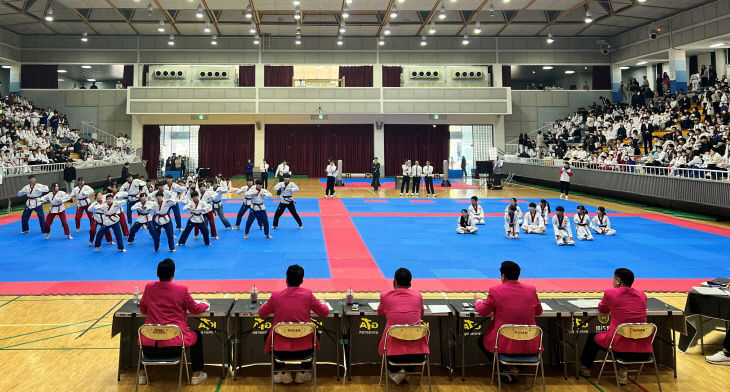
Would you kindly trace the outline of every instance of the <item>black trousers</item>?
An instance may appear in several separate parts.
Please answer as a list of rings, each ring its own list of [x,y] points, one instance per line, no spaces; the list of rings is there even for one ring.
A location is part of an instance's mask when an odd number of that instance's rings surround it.
[[[414,363],[423,362],[425,359],[425,354],[405,354],[401,355],[391,355],[387,356],[387,361],[390,361],[400,363]],[[398,372],[403,369],[406,372],[413,372],[416,368],[413,366],[402,366],[387,364],[388,371],[392,373]]]
[[[723,343],[723,347],[726,353],[726,354],[730,354],[730,329],[728,329],[725,336]]]
[[[561,194],[563,194],[568,195],[569,193],[570,186],[570,182],[566,181],[560,181],[560,190]]]
[[[283,360],[297,359],[298,358],[306,357],[313,354],[313,349],[307,349],[309,350],[293,351],[274,351],[276,358]],[[300,365],[302,369],[312,369],[312,362],[310,361],[308,362],[302,362]],[[275,360],[274,365],[275,370],[280,370],[286,367],[285,363],[276,362]]]
[[[433,183],[433,177],[428,176],[424,178],[425,185],[427,194],[433,194],[435,193]]]
[[[264,188],[268,188],[268,172],[262,172],[261,174],[261,178],[264,184]]]
[[[420,192],[420,188],[421,178],[418,176],[413,176],[412,178],[411,176],[412,188],[412,193],[418,193]]]
[[[200,331],[194,331],[197,336],[197,340],[195,344],[189,347],[190,351],[190,356],[189,360],[191,364],[193,372],[202,371],[204,363],[202,337]],[[180,347],[163,347],[143,346],[144,355],[150,358],[164,358],[172,356],[179,355],[181,350]]]
[[[650,153],[648,152],[653,149],[653,143],[652,139],[648,139],[644,138],[643,140],[643,144],[644,152],[646,154]]]
[[[300,227],[302,226],[302,222],[296,210],[294,201],[290,203],[286,204],[280,203],[276,210],[273,222],[273,228],[278,226],[279,219],[284,212],[287,208]]]
[[[494,352],[489,350],[484,346],[484,342],[483,337],[479,336],[477,340],[478,340],[477,343],[479,348],[487,357],[487,358],[490,362],[493,360],[494,356]],[[509,355],[518,357],[522,356],[527,357],[531,357],[535,355],[533,354],[511,354]]]
[[[408,193],[410,181],[410,177],[408,176],[403,176],[402,178],[402,182],[400,192],[401,194],[404,193],[404,189],[405,189],[405,193]]]
[[[335,191],[335,177],[329,176],[327,178],[327,184],[325,192],[326,196],[329,195],[334,195]]]
[[[595,340],[596,334],[589,334],[587,340],[580,358],[581,364],[587,368],[591,368],[596,357],[599,351],[605,351],[606,349],[597,344]],[[642,353],[622,353],[622,356],[631,359],[642,359],[646,355]]]
[[[376,192],[381,185],[379,180],[380,176],[379,174],[372,176],[371,186],[373,187]]]

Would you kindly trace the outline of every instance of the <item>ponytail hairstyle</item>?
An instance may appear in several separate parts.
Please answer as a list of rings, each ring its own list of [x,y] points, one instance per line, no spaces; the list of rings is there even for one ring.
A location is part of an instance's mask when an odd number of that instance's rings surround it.
[[[551,213],[551,208],[549,202],[545,199],[541,199],[540,202],[541,205],[544,204],[546,205],[548,213]]]

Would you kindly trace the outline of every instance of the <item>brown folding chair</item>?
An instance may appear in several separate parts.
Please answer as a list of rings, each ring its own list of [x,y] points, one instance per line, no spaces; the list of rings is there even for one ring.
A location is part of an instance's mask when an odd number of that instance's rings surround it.
[[[657,326],[652,323],[625,323],[619,325],[615,330],[604,358],[596,381],[598,383],[609,355],[611,356],[611,361],[613,365],[616,381],[619,391],[621,391],[621,387],[618,375],[617,363],[621,365],[631,365],[640,364],[636,377],[637,380],[645,364],[653,363],[655,371],[659,392],[662,392],[657,363],[653,348],[653,344],[657,331]],[[612,349],[617,334],[627,339],[636,340],[651,338],[652,348],[651,353],[634,353],[616,352]],[[625,354],[633,354],[628,356]]]
[[[497,330],[497,338],[495,342],[492,372],[492,385],[496,374],[498,381],[498,391],[501,391],[501,376],[508,373],[501,373],[500,365],[517,366],[534,366],[535,370],[533,382],[533,388],[536,383],[538,371],[538,367],[541,373],[542,379],[542,390],[545,392],[545,381],[542,352],[543,347],[542,342],[543,331],[539,326],[529,325],[504,324]],[[499,353],[498,343],[500,336],[512,341],[528,341],[539,337],[539,342],[538,351],[533,355],[519,355],[503,354]]]
[[[181,388],[182,372],[184,367],[189,383],[190,377],[187,365],[187,361],[184,338],[182,334],[182,330],[176,325],[146,324],[139,327],[138,332],[139,351],[137,367],[135,391],[138,391],[139,383],[139,373],[140,367],[144,367],[145,376],[149,384],[150,380],[147,370],[147,366],[163,366],[180,365],[178,385],[178,392]],[[179,336],[181,339],[180,354],[164,358],[149,358],[144,355],[141,339],[143,336],[148,339],[155,341],[164,341],[175,338]]]
[[[387,365],[402,366],[421,366],[420,372],[405,372],[404,375],[420,375],[420,383],[422,383],[424,370],[427,372],[428,384],[428,390],[431,391],[431,378],[430,371],[429,354],[425,354],[423,361],[405,363],[392,361],[387,359],[387,347],[389,339],[395,338],[399,340],[413,343],[425,337],[428,343],[430,336],[430,331],[428,326],[420,324],[414,325],[392,325],[385,333],[385,338],[381,366],[379,385],[382,385],[382,380],[385,372],[387,372]],[[385,379],[386,392],[389,391],[389,378],[386,374]]]
[[[317,391],[317,378],[316,365],[317,339],[316,328],[314,324],[304,322],[300,323],[290,322],[283,322],[275,325],[272,330],[272,335],[270,351],[271,361],[271,387],[273,392],[275,387],[274,379],[275,367],[275,362],[287,365],[299,365],[303,362],[312,362],[312,369],[305,369],[300,366],[299,371],[312,373],[313,387],[315,392]],[[293,339],[304,338],[312,335],[312,346],[313,350],[312,354],[301,358],[285,359],[277,358],[274,352],[274,343],[277,337]]]

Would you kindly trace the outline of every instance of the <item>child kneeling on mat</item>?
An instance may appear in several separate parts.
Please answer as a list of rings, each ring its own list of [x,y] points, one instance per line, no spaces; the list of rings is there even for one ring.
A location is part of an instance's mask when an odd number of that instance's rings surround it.
[[[475,234],[478,230],[474,223],[473,219],[469,215],[467,209],[462,209],[460,218],[458,220],[458,225],[456,231],[459,234]]]

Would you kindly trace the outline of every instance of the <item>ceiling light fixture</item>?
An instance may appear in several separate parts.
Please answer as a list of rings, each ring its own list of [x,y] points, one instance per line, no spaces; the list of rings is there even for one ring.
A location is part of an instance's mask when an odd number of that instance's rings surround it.
[[[80,40],[85,43],[88,42],[88,33],[85,31],[84,31]]]
[[[346,26],[344,20],[340,25],[339,29],[339,33],[341,33],[341,34],[346,32]]]
[[[446,17],[446,8],[444,3],[442,3],[440,9],[438,17],[440,20],[444,20]]]
[[[386,35],[390,35],[391,33],[391,26],[389,22],[387,22],[385,26],[385,28],[383,34]]]
[[[543,66],[542,69],[545,70],[550,70],[554,68],[553,66]]]
[[[86,69],[90,69],[93,67],[89,65],[82,65],[81,68]]]
[[[294,19],[296,20],[300,20],[301,16],[301,9],[298,5],[295,9],[294,15]]]
[[[573,70],[567,70],[563,72],[566,74],[573,74],[576,72]]]
[[[196,15],[195,13],[196,18],[201,19],[205,16],[204,15],[202,5],[199,4],[196,10]]]
[[[5,69],[9,69],[12,67],[9,65],[3,65],[2,68]]]
[[[352,2],[352,0],[346,0],[347,5],[348,4],[351,4]]]
[[[66,80],[59,78],[58,79],[57,78],[58,82],[62,82]]]
[[[585,18],[584,20],[586,24],[593,22],[592,16],[590,10],[586,9]]]
[[[250,4],[248,4],[245,10],[245,14],[244,15],[247,19],[251,19],[253,17],[252,8]]]
[[[157,28],[157,31],[164,34],[165,30],[164,20],[160,20],[159,25]]]
[[[211,31],[211,27],[210,29],[211,23],[210,25],[210,20],[206,20],[205,24],[204,29],[203,28],[204,33],[210,33]]]
[[[254,37],[253,44],[255,45],[259,45],[260,43],[260,38],[258,34],[257,33]]]
[[[294,6],[298,6],[300,5],[300,1],[298,0],[294,0],[293,3]]]
[[[493,3],[494,2],[491,2],[489,8],[489,15],[490,17],[494,17],[495,15],[495,9]]]
[[[481,33],[482,32],[481,25],[481,24],[478,20],[475,24],[473,31],[473,33],[477,35]]]
[[[66,73],[67,71],[63,69],[58,69],[57,72],[60,73]],[[2,66],[4,67],[8,67],[8,68],[11,66]]]
[[[92,82],[96,82],[96,79],[92,78],[88,78],[87,81]]]
[[[555,41],[554,40],[552,32],[549,32],[546,40],[547,44],[551,44]]]
[[[342,46],[343,44],[343,37],[342,35],[338,35],[337,40],[337,44],[338,46]]]
[[[390,18],[392,19],[396,19],[398,16],[398,9],[396,4],[393,4],[392,9],[391,7]]]
[[[378,43],[379,46],[384,46],[385,44],[384,36],[382,35],[380,35]]]
[[[469,45],[470,41],[469,40],[469,36],[467,35],[465,35],[463,36],[462,45],[465,46]]]
[[[432,21],[430,24],[428,32],[430,34],[435,34],[437,31],[435,22]]]
[[[718,43],[710,45],[710,48],[716,48],[720,47],[725,46],[725,43]]]
[[[52,8],[49,8],[44,19],[48,22],[52,22],[54,18],[53,16],[53,12]]]
[[[621,66],[620,69],[623,70],[627,70],[631,68],[628,66]]]
[[[257,31],[255,23],[252,22],[249,27],[249,33],[254,34],[257,32]]]
[[[301,45],[302,42],[301,33],[297,32],[296,34],[296,38],[295,43],[297,45]]]
[[[343,7],[342,14],[342,18],[345,19],[349,18],[349,8],[346,3]]]
[[[151,16],[153,12],[153,8],[154,10],[152,3],[149,3],[146,9],[147,11],[147,16]]]
[[[427,44],[427,39],[425,35],[422,35],[421,38],[420,45],[423,46],[427,46],[428,42]]]
[[[170,34],[168,42],[169,47],[170,46],[174,46],[175,44],[174,38],[175,40],[175,38],[173,34]]]
[[[211,45],[216,46],[218,44],[217,41],[217,36],[215,35],[213,35],[211,39]]]

